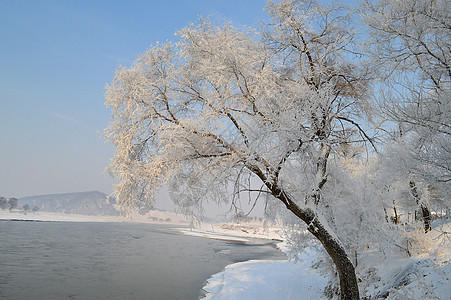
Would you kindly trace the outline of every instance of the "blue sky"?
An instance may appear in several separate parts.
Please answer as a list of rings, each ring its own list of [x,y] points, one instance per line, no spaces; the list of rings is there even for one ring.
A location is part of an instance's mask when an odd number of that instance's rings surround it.
[[[129,66],[139,55],[157,41],[175,40],[174,32],[197,19],[199,15],[231,20],[234,25],[257,25],[265,16],[263,10],[266,0],[220,0],[112,1],[93,1],[67,0],[42,1],[0,0],[0,197],[20,197],[33,195],[97,190],[108,193],[112,190],[113,180],[103,173],[115,149],[102,141],[101,132],[110,120],[110,113],[104,105],[105,84],[110,83],[119,64]]]

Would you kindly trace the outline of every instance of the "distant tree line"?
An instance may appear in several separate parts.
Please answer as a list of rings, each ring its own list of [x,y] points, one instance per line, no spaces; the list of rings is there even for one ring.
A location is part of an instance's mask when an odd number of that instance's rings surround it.
[[[4,197],[0,197],[0,208],[1,210],[5,210],[9,209],[10,212],[14,209],[18,207],[18,199],[13,197],[12,197],[8,199]],[[25,212],[29,212],[30,210],[33,212],[37,212],[39,209],[39,207],[35,205],[31,210],[29,204],[25,204],[22,206],[22,210]]]

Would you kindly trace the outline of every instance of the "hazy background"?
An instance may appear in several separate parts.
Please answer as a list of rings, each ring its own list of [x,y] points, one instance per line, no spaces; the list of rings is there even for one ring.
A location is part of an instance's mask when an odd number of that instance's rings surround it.
[[[211,16],[215,19],[230,19],[234,25],[258,25],[264,14],[265,0],[115,1],[36,1],[0,0],[0,197],[21,197],[33,195],[98,190],[107,193],[111,193],[113,180],[103,173],[115,151],[112,146],[104,143],[101,133],[110,120],[110,114],[104,103],[105,84],[111,82],[118,65],[128,66],[144,51],[157,41],[175,40],[174,32],[197,20],[199,15]]]

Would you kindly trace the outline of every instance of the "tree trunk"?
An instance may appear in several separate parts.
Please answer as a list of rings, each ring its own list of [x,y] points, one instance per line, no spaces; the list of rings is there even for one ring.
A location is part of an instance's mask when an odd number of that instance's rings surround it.
[[[308,229],[322,244],[329,255],[332,259],[335,265],[339,275],[340,285],[340,294],[342,300],[359,300],[359,292],[357,280],[355,273],[355,268],[351,260],[343,247],[336,238],[332,236],[318,219],[312,209],[302,210],[295,204],[287,208],[291,211],[308,225]]]
[[[409,184],[411,191],[412,196],[413,196],[418,206],[419,204],[422,212],[422,216],[424,225],[425,234],[426,233],[431,230],[431,216],[430,212],[428,208],[421,200],[414,181],[410,181]]]
[[[394,206],[393,205],[394,213],[394,224],[399,224],[400,222],[399,217],[397,213],[396,207]]]
[[[384,210],[385,218],[386,222],[389,223],[389,220],[387,211],[385,207],[382,209]]]
[[[422,213],[424,225],[425,233],[426,233],[431,230],[431,215],[429,210],[426,205],[425,206],[422,202],[421,207]]]
[[[321,243],[333,261],[339,274],[340,286],[340,294],[342,300],[359,300],[359,292],[357,280],[355,272],[355,268],[350,258],[341,244],[326,228],[321,222],[313,210],[309,208],[307,209],[301,209],[295,202],[291,200],[289,196],[279,188],[272,187],[271,191],[274,196],[283,202],[290,211],[307,224],[308,229]]]
[[[357,280],[355,272],[355,268],[350,258],[341,244],[338,239],[333,236],[321,222],[314,211],[310,208],[302,209],[292,200],[290,196],[286,193],[274,182],[270,182],[262,171],[255,167],[250,165],[250,169],[264,182],[275,198],[283,202],[286,207],[300,219],[307,224],[308,230],[320,241],[327,252],[332,259],[335,265],[339,275],[340,285],[340,294],[342,300],[359,300],[359,292]],[[312,194],[312,204],[319,198]]]

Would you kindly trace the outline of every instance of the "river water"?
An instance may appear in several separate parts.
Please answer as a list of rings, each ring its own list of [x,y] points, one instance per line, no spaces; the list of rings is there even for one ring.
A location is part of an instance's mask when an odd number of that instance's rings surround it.
[[[284,255],[276,249],[271,241],[257,240],[244,244],[203,238],[178,234],[171,226],[165,225],[122,223],[81,223],[0,221],[0,299],[183,299],[199,299],[205,280],[215,273],[220,272],[227,264],[254,259],[285,259]]]

